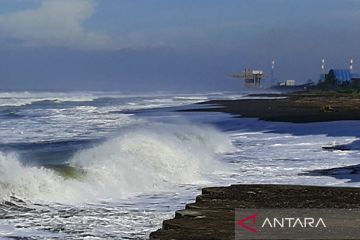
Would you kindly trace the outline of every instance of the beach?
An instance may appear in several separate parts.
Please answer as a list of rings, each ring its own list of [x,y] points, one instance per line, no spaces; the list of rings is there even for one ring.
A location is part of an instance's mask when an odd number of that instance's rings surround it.
[[[360,206],[360,67],[359,44],[360,1],[350,0],[287,1],[281,0],[174,1],[88,0],[0,0],[0,240],[207,240],[234,239],[234,218],[238,218],[237,208],[356,208]],[[360,212],[359,208],[356,229],[355,239],[360,239]],[[257,222],[252,214],[242,218]],[[286,235],[283,239],[293,239]]]
[[[177,211],[174,218],[163,222],[163,227],[149,236],[151,240],[162,240],[175,239],[179,240],[192,239],[204,240],[209,239],[235,239],[235,209],[294,208],[359,208],[360,188],[336,187],[318,187],[303,185],[281,185],[253,184],[251,185],[236,185],[221,187],[204,188],[201,195],[197,196],[195,202],[187,204],[184,210]],[[194,107],[182,111],[191,112],[223,112],[239,118],[254,118],[270,122],[287,122],[295,124],[317,123],[347,120],[360,120],[360,96],[343,93],[317,92],[302,92],[287,94],[269,94],[249,95],[249,97],[260,97],[256,99],[222,100],[215,100],[198,103],[199,108]],[[329,176],[341,179],[347,179],[351,182],[357,182],[359,178],[358,164],[344,167],[313,170],[303,174],[307,176]],[[351,151],[359,148],[353,148],[349,145],[336,145],[329,147],[323,147],[323,151]],[[204,105],[209,107],[202,109]]]
[[[236,116],[247,118],[257,118],[261,120],[298,123],[317,122],[339,121],[342,120],[360,120],[360,95],[356,94],[323,92],[311,91],[313,92],[304,92],[288,94],[266,94],[254,95],[260,98],[270,96],[270,99],[252,99],[230,100],[216,100],[199,103],[201,104],[213,106],[213,108],[205,109],[190,109],[186,111],[217,111],[229,113]]]
[[[360,184],[356,173],[360,152],[356,149],[360,128],[357,120],[306,123],[276,122],[241,117],[224,111],[208,102],[219,101],[238,102],[251,100],[257,102],[282,100],[285,95],[252,95],[248,92],[161,93],[151,94],[83,91],[79,92],[0,92],[0,165],[2,173],[0,179],[0,237],[6,239],[108,239],[149,239],[150,233],[160,229],[164,220],[173,218],[176,211],[195,200],[203,188],[215,186],[266,184],[358,188]],[[281,202],[281,196],[273,200]]]

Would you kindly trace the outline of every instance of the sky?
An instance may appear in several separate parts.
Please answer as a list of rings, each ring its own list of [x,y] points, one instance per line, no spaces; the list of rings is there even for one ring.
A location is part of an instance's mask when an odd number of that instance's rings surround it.
[[[360,0],[180,0],[0,0],[0,90],[105,90],[150,91],[175,90],[184,91],[217,91],[242,89],[242,82],[228,76],[245,68],[260,69],[270,74],[272,58],[276,60],[275,77],[278,81],[293,79],[300,83],[311,79],[317,81],[321,72],[320,63],[322,56],[326,58],[326,68],[348,68],[350,57],[355,59],[354,69],[360,71]]]

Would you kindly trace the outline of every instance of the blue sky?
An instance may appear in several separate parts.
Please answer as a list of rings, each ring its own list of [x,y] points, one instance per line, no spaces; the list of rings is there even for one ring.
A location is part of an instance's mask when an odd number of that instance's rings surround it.
[[[327,59],[327,67],[342,68],[347,67],[350,56],[360,60],[360,1],[354,0],[181,0],[0,0],[0,89],[40,89],[153,90],[231,90],[242,87],[240,83],[228,77],[230,73],[246,68],[261,68],[269,73],[272,57],[277,61],[276,76],[278,80],[294,79],[300,82],[318,78],[321,55]]]

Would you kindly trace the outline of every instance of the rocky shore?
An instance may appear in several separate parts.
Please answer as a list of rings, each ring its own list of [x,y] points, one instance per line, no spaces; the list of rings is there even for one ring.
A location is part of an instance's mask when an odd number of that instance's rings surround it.
[[[327,92],[320,92],[310,91],[312,92],[295,93],[284,95],[271,95],[271,97],[277,97],[279,98],[267,99],[251,99],[229,100],[216,100],[199,103],[202,105],[210,105],[214,107],[210,108],[202,108],[202,107],[184,110],[187,111],[216,111],[228,113],[241,117],[256,118],[268,121],[290,122],[297,123],[318,122],[348,120],[360,120],[360,95],[358,94]]]
[[[177,211],[174,218],[169,220],[165,220],[161,229],[150,234],[150,240],[228,240],[233,240],[235,235],[234,226],[235,217],[234,214],[236,208],[251,208],[255,209],[264,208],[360,208],[360,188],[354,188],[326,187],[302,186],[280,185],[233,185],[228,187],[220,187],[204,188],[201,195],[198,196],[195,203],[187,204],[184,210]]]

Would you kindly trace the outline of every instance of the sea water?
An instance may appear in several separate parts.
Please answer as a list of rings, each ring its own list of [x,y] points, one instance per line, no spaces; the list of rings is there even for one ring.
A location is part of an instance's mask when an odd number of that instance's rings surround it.
[[[202,187],[243,183],[272,183],[347,186],[360,186],[358,182],[348,178],[335,178],[327,176],[311,176],[302,174],[311,170],[346,166],[358,164],[360,155],[358,149],[347,151],[326,151],[322,147],[331,144],[350,144],[359,139],[359,121],[305,124],[273,123],[249,119],[236,118],[225,113],[178,111],[192,108],[211,107],[194,103],[215,99],[231,99],[248,98],[245,93],[165,93],[139,94],[115,92],[0,92],[0,239],[146,239],[150,232],[160,228],[163,220],[172,217],[175,210],[183,208],[186,203],[193,201]]]

